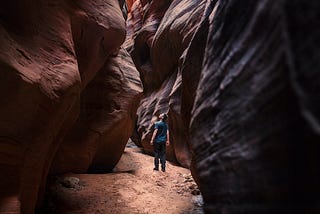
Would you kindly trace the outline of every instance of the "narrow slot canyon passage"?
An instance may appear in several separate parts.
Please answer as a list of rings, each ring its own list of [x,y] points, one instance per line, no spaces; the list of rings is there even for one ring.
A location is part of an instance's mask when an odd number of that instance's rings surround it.
[[[63,213],[167,214],[231,214],[235,213],[256,214],[299,214],[320,213],[320,45],[320,0],[276,0],[53,0],[4,0],[0,7],[0,213],[21,214]],[[168,167],[158,170],[153,161],[154,152],[164,158],[164,147]]]

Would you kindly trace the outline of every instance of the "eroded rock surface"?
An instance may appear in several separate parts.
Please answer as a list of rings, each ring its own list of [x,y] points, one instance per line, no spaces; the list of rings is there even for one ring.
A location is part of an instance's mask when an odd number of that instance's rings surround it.
[[[314,28],[319,24],[319,3],[311,0],[307,3],[283,1],[173,1],[165,12],[156,29],[152,28],[152,36],[146,37],[145,30],[150,24],[144,20],[127,21],[142,30],[133,30],[131,41],[135,42],[131,49],[133,58],[141,75],[145,90],[145,96],[138,110],[137,133],[134,139],[148,151],[152,151],[148,144],[151,136],[152,124],[159,113],[168,112],[172,146],[169,152],[169,157],[186,166],[191,165],[193,176],[199,185],[205,201],[205,205],[207,213],[297,213],[318,212],[319,186],[316,181],[320,179],[319,158],[314,151],[319,151],[319,112],[317,91],[319,84],[319,61],[315,60],[320,52],[317,42],[320,37],[319,30]],[[143,11],[148,11],[149,7],[145,7]],[[154,0],[148,4],[156,4]]]
[[[65,160],[71,160],[74,154],[73,149],[78,152],[81,142],[87,141],[88,148],[81,147],[82,156],[86,156],[88,162],[75,164],[85,171],[91,164],[101,164],[105,167],[111,168],[116,163],[123,151],[125,144],[133,125],[135,110],[142,89],[138,79],[138,75],[125,51],[121,51],[118,56],[119,48],[125,38],[125,21],[117,0],[99,1],[27,1],[20,1],[2,2],[0,9],[0,74],[0,179],[0,212],[21,213],[33,213],[38,199],[41,204],[47,176],[53,159],[60,146],[69,143],[70,130],[79,137],[81,133],[76,128],[84,117],[90,117],[98,120],[91,123],[94,133],[75,145],[71,150],[64,154]],[[91,99],[100,98],[104,95],[108,96],[99,103],[94,103]],[[61,172],[65,169],[55,165],[51,172]],[[106,154],[102,157],[103,152],[111,153],[110,157]],[[93,154],[83,154],[89,150]],[[99,118],[99,113],[105,120]],[[104,131],[111,131],[106,135]],[[115,117],[115,111],[119,112]],[[88,149],[94,146],[94,150]]]
[[[137,134],[135,138],[136,143],[143,146],[146,152],[152,153],[152,148],[149,144],[152,132],[152,127],[157,118],[156,116],[163,112],[169,112],[169,127],[171,131],[172,144],[168,150],[167,155],[168,159],[177,161],[182,165],[189,168],[191,160],[189,146],[188,130],[181,115],[181,102],[182,84],[181,80],[183,71],[181,65],[183,55],[185,54],[192,37],[200,21],[205,5],[203,1],[163,1],[151,1],[148,5],[143,7],[142,2],[136,1],[133,5],[128,17],[128,33],[126,45],[131,43],[127,41],[135,42],[131,46],[131,54],[138,70],[139,70],[144,88],[145,95],[138,109]],[[144,19],[139,21],[139,17],[135,13],[142,8],[146,9],[137,14],[146,14]]]

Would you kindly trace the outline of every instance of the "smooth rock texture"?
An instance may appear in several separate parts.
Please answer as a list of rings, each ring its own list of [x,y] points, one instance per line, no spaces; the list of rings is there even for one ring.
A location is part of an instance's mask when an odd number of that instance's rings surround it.
[[[125,21],[117,0],[99,1],[25,1],[2,2],[0,9],[0,119],[0,212],[13,213],[33,213],[37,202],[40,207],[43,196],[47,176],[56,153],[61,145],[68,144],[70,129],[78,138],[82,133],[74,133],[75,127],[79,126],[78,121],[89,114],[98,120],[90,123],[96,131],[102,129],[101,133],[96,132],[81,141],[86,141],[88,148],[81,147],[82,151],[89,151],[90,146],[96,148],[85,164],[87,168],[91,165],[101,164],[110,168],[115,165],[123,151],[124,145],[129,137],[135,118],[135,110],[142,90],[138,74],[132,65],[129,55],[123,50],[118,56],[119,48],[125,38]],[[90,106],[93,98],[100,98],[105,95],[104,100],[94,106]],[[66,168],[59,168],[56,164],[51,171],[62,172]],[[70,160],[74,152],[68,152],[65,156],[66,160]],[[120,113],[115,117],[111,116],[114,109]],[[122,103],[114,106],[115,99]],[[99,113],[107,118],[97,118]],[[111,131],[107,135],[104,131]],[[74,149],[79,149],[77,144]]]
[[[64,173],[68,172],[85,173],[90,166],[93,171],[111,171],[121,157],[127,142],[132,133],[136,118],[135,114],[142,94],[142,86],[139,79],[139,75],[135,68],[130,56],[122,47],[118,55],[108,59],[103,67],[85,89],[81,94],[81,109],[79,117],[75,124],[65,138],[55,156],[51,169],[51,174]]]
[[[80,91],[80,76],[72,39],[71,23],[65,10],[58,5],[52,5],[42,2],[38,6],[43,10],[37,20],[33,15],[38,13],[37,8],[27,7],[25,11],[14,17],[5,15],[5,11],[15,15],[15,10],[21,12],[20,4],[14,5],[7,3],[2,4],[1,15],[8,25],[0,24],[0,69],[1,73],[0,86],[0,119],[1,152],[0,189],[1,212],[26,213],[33,213],[38,196],[39,187],[46,178],[46,172],[49,165],[51,153],[55,151],[60,140],[59,132],[67,121],[76,119],[72,110]],[[53,28],[56,30],[48,30],[48,26]],[[8,7],[13,10],[8,11]],[[29,28],[24,27],[29,24]]]
[[[227,1],[173,1],[163,16],[153,36],[143,37],[143,31],[133,30],[130,38],[134,43],[130,50],[145,87],[145,95],[138,110],[137,131],[133,139],[148,152],[152,153],[152,148],[148,145],[152,130],[152,124],[159,113],[168,112],[172,146],[169,151],[169,158],[177,160],[180,164],[191,167],[192,173],[204,197],[206,213],[318,213],[320,197],[318,195],[320,187],[318,183],[320,177],[319,158],[319,98],[318,94],[319,82],[319,60],[317,60],[320,50],[318,43],[320,36],[318,28],[320,17],[319,12],[320,4],[316,1],[273,1],[269,0],[255,1]],[[128,20],[129,26],[138,26],[151,26],[141,20]],[[132,6],[131,13],[135,13]]]

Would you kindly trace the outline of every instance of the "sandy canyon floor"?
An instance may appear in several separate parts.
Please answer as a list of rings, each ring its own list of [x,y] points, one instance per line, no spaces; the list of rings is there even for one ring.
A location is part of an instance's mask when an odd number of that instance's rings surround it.
[[[51,186],[44,208],[39,213],[85,213],[144,214],[198,214],[203,213],[202,206],[202,198],[197,187],[192,178],[189,170],[172,164],[168,161],[166,172],[157,171],[153,171],[153,157],[143,154],[140,148],[126,148],[118,164],[115,168],[113,173],[101,174],[69,174],[56,179]]]

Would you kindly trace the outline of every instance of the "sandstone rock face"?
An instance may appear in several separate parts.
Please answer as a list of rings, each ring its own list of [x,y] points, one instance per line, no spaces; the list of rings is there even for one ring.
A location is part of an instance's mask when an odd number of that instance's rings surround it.
[[[111,171],[120,158],[127,142],[132,133],[135,123],[136,115],[135,115],[142,93],[142,87],[139,79],[139,75],[135,68],[130,56],[122,47],[118,55],[108,59],[103,67],[94,78],[87,86],[81,94],[81,108],[79,117],[72,129],[68,133],[55,156],[51,169],[51,174],[70,172],[85,173],[91,164],[91,169],[96,169],[100,171]]]
[[[81,142],[74,146],[74,150],[90,151],[86,162],[81,162],[80,169],[85,170],[84,166],[89,167],[91,163],[111,168],[119,158],[132,127],[134,110],[137,104],[141,87],[137,81],[138,77],[125,51],[118,53],[119,47],[125,38],[125,22],[117,0],[101,1],[28,1],[20,1],[2,2],[0,9],[0,74],[0,178],[0,212],[21,213],[33,213],[37,200],[41,201],[47,175],[56,152],[64,151],[74,136],[81,138]],[[84,133],[76,133],[83,120],[87,120],[90,116],[91,122]],[[58,164],[53,167],[52,172],[66,171],[63,164],[60,169]],[[74,153],[69,151],[65,156],[66,160],[72,160]],[[100,98],[107,95],[100,103],[91,101],[96,98]],[[112,153],[110,157],[102,157],[103,152]],[[81,147],[86,140],[88,148]],[[119,65],[119,60],[124,60],[124,64]],[[102,150],[94,153],[91,147],[95,147],[95,151]],[[98,115],[106,117],[104,121]],[[113,117],[115,111],[120,113]],[[107,135],[104,131],[111,131]],[[67,144],[60,149],[60,145]],[[88,137],[83,140],[81,136]]]
[[[192,174],[199,185],[205,201],[206,213],[297,213],[318,212],[319,188],[318,181],[320,177],[319,158],[315,151],[319,151],[319,97],[317,93],[319,85],[319,60],[316,60],[320,52],[317,42],[320,36],[318,29],[314,29],[319,23],[319,3],[311,0],[307,3],[283,1],[219,1],[173,1],[163,16],[153,36],[144,37],[144,31],[135,29],[131,39],[134,43],[131,53],[141,75],[145,90],[145,95],[138,110],[137,133],[134,139],[144,147],[146,151],[152,151],[148,145],[151,135],[151,124],[159,113],[168,111],[172,146],[168,156],[187,166],[191,163]],[[129,19],[129,23],[144,29],[151,25],[145,22],[133,21]]]
[[[209,23],[208,30],[208,36],[199,85],[192,112],[190,127],[192,147],[194,151],[194,162],[201,185],[201,189],[208,204],[207,208],[210,212],[226,210],[230,212],[261,213],[290,212],[290,197],[294,193],[291,164],[294,147],[289,131],[293,129],[292,125],[298,122],[297,114],[289,81],[288,71],[285,62],[285,52],[282,24],[282,16],[279,3],[275,3],[271,1],[248,2],[242,6],[233,1],[227,3],[218,1],[209,5],[205,22]],[[243,13],[240,20],[236,15]],[[227,200],[233,200],[230,205]]]
[[[146,152],[152,153],[152,148],[149,143],[152,133],[152,127],[157,118],[156,116],[164,112],[169,112],[169,128],[171,132],[171,140],[172,144],[168,150],[167,155],[168,159],[177,161],[185,167],[189,167],[191,160],[189,146],[188,129],[181,116],[182,70],[181,63],[183,54],[185,54],[191,39],[197,27],[204,9],[205,4],[201,1],[162,1],[151,1],[148,6],[144,6],[137,0],[133,5],[128,17],[128,31],[127,44],[131,44],[128,41],[134,41],[131,48],[131,54],[138,70],[139,70],[144,88],[145,95],[138,108],[137,135],[133,138],[136,143],[143,146]],[[145,14],[143,21],[139,20],[139,16],[134,14]],[[144,8],[143,12],[136,12],[136,10],[140,10]]]
[[[315,193],[319,191],[319,185],[314,181],[319,179],[319,160],[312,151],[319,149],[318,141],[319,137],[312,133],[300,116],[301,109],[306,122],[310,122],[310,117],[306,117],[305,111],[319,110],[314,102],[319,98],[310,94],[312,98],[297,92],[297,79],[307,85],[309,89],[316,90],[318,77],[312,69],[305,71],[320,50],[306,45],[301,37],[297,38],[296,34],[306,33],[303,27],[297,30],[296,26],[306,21],[298,18],[285,19],[287,14],[297,12],[299,5],[290,3],[288,8],[283,8],[283,3],[265,0],[257,2],[220,1],[208,3],[203,24],[208,25],[208,36],[201,74],[190,125],[191,141],[194,157],[195,171],[201,184],[201,188],[208,205],[207,212],[221,212],[226,210],[230,212],[255,213],[304,213],[308,210],[319,212],[317,205],[319,198]],[[297,45],[301,49],[311,50],[309,59],[296,56],[302,54],[296,50]],[[315,7],[314,3],[309,3],[305,5],[312,17],[316,17],[311,5]],[[309,37],[311,42],[318,37],[314,35]],[[285,26],[295,27],[295,32]],[[311,127],[316,130],[315,124],[311,123]],[[242,14],[240,19],[235,14]],[[312,120],[317,118],[315,113]],[[313,75],[313,82],[309,79]],[[304,106],[307,102],[308,108]]]

